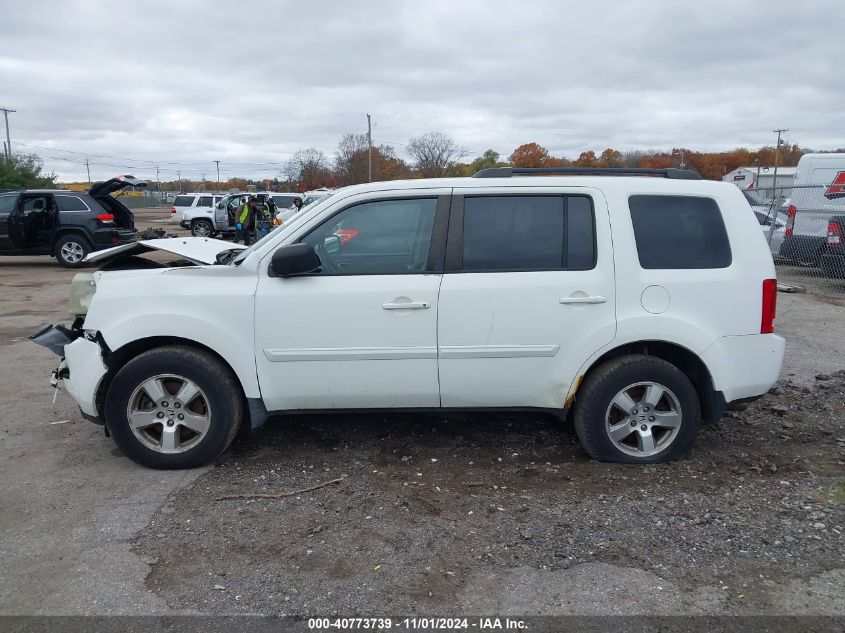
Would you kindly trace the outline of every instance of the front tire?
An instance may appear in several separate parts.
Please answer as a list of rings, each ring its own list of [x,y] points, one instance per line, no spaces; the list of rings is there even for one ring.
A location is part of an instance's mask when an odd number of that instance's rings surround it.
[[[237,379],[226,365],[208,352],[185,346],[166,346],[147,351],[134,358],[118,371],[109,388],[105,403],[105,421],[117,445],[128,457],[145,466],[160,469],[194,468],[212,461],[224,451],[235,437],[244,415],[243,401]]]
[[[687,452],[696,438],[701,416],[697,393],[688,376],[675,366],[659,358],[642,355],[630,355],[608,361],[593,371],[587,378],[577,394],[574,416],[574,425],[581,444],[590,456],[601,461],[636,464],[668,462],[678,458]]]
[[[85,238],[75,234],[69,234],[60,237],[55,246],[55,256],[58,262],[63,266],[71,268],[77,268],[84,265],[84,259],[91,251],[91,246]]]
[[[214,228],[211,222],[207,220],[202,219],[194,222],[191,227],[191,236],[208,238],[213,236]]]

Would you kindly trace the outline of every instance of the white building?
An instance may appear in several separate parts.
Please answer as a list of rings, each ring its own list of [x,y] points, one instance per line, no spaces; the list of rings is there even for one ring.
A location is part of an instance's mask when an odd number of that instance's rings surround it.
[[[731,182],[739,187],[743,189],[769,189],[775,186],[773,167],[740,167],[728,173],[723,177],[723,181]],[[788,187],[793,184],[797,167],[778,167],[777,174],[777,188]]]

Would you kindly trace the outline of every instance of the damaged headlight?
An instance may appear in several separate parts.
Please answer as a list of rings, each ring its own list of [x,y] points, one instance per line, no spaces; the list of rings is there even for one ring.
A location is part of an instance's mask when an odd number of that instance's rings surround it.
[[[89,272],[82,272],[75,275],[71,282],[70,290],[69,313],[75,315],[86,315],[96,289],[96,284],[94,274]]]

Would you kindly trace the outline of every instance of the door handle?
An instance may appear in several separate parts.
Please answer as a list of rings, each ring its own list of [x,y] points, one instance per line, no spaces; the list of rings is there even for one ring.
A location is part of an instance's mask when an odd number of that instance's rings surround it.
[[[559,299],[559,304],[599,304],[607,302],[607,298],[603,296],[572,296],[568,297],[563,297]]]
[[[386,310],[413,310],[428,309],[432,305],[428,302],[423,301],[419,302],[386,303],[383,303],[382,308]]]

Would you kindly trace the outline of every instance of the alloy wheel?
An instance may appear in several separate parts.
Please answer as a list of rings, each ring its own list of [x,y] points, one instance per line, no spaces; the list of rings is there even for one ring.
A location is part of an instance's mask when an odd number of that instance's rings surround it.
[[[211,421],[211,412],[206,395],[195,382],[185,377],[169,374],[154,376],[146,380],[135,389],[130,397],[126,412],[129,425],[134,436],[150,449],[162,453],[181,453],[197,445],[208,432]]]
[[[642,458],[651,456],[663,451],[677,438],[682,422],[682,412],[678,399],[672,391],[663,385],[653,382],[638,382],[621,389],[614,397],[607,409],[605,417],[605,427],[608,437],[617,449],[629,455]]]

